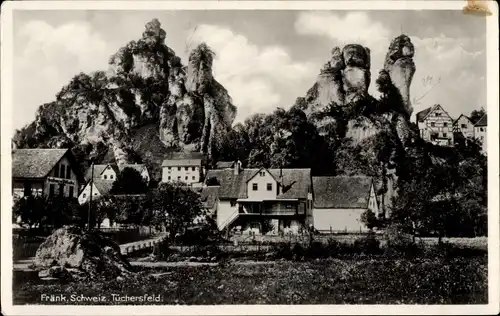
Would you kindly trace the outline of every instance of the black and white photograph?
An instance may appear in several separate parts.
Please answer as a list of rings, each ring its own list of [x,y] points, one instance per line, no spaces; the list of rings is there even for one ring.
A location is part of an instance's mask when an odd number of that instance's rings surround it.
[[[475,11],[470,1],[149,1],[14,1],[2,5],[1,153],[2,181],[2,312],[7,315],[130,314],[308,314],[499,313],[499,306],[498,3],[488,1]]]

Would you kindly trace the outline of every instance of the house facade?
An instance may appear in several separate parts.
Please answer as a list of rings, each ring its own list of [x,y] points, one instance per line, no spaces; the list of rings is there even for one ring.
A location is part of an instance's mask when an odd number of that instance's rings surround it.
[[[454,144],[453,125],[453,121],[449,114],[438,104],[435,105],[417,113],[416,115],[417,123],[420,133],[421,138],[436,145],[447,146],[451,146]]]
[[[259,168],[244,169],[237,162],[232,169],[208,170],[206,179],[216,178],[218,183],[213,211],[216,215],[217,225],[220,230],[231,229],[245,233],[268,234],[297,233],[308,225],[311,220],[312,196],[310,169],[273,169]]]
[[[165,183],[179,182],[183,182],[189,185],[193,185],[201,182],[202,176],[202,159],[165,159],[162,164],[162,182]]]
[[[108,194],[111,190],[114,182],[113,180],[107,180],[97,179],[88,182],[83,189],[79,194],[78,199],[79,204],[83,204],[89,201],[91,194],[93,199],[97,199],[103,196]]]
[[[485,155],[487,152],[487,115],[484,115],[474,126],[474,137],[480,141],[482,146],[482,151]]]
[[[314,202],[313,205],[313,227],[320,232],[325,233],[341,232],[346,233],[365,232],[369,229],[361,222],[361,215],[367,210],[371,210],[377,217],[379,214],[379,207],[373,181],[371,177],[359,176],[340,176],[332,177],[312,177]]]
[[[83,176],[78,170],[75,159],[69,149],[16,149],[12,151],[12,194],[17,197],[22,197],[30,195],[58,196],[71,197],[76,198],[80,189],[84,182]]]
[[[459,117],[454,123],[453,126],[453,132],[456,133],[460,133],[466,138],[473,138],[474,136],[474,125],[470,119],[470,118],[462,114]]]

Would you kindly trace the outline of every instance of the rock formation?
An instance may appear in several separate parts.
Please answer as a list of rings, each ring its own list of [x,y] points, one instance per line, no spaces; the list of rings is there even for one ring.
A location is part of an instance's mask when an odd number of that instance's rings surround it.
[[[54,102],[41,106],[37,112],[35,121],[16,133],[13,142],[17,148],[36,147],[57,147],[90,146],[94,154],[98,154],[95,148],[104,146],[114,153],[114,158],[118,164],[132,163],[135,156],[130,147],[130,138],[133,130],[149,124],[156,124],[158,132],[158,136],[165,147],[181,151],[202,151],[210,157],[212,152],[218,147],[224,135],[231,126],[236,114],[236,109],[226,89],[215,80],[212,73],[213,53],[207,45],[203,43],[191,51],[187,67],[183,65],[180,59],[165,43],[167,37],[158,20],[154,19],[145,25],[145,30],[139,40],[129,42],[109,58],[109,69],[88,74],[77,74],[58,94]]]
[[[39,247],[36,253],[34,263],[35,267],[40,270],[39,275],[42,278],[53,278],[62,279],[70,281],[79,281],[91,279],[115,279],[118,277],[127,277],[132,275],[130,264],[121,255],[119,246],[115,242],[108,238],[98,231],[86,232],[79,228],[71,226],[67,226],[54,231]]]

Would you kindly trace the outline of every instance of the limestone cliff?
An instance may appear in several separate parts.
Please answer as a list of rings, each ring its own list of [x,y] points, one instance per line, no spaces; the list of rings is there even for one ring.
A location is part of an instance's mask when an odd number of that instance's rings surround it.
[[[185,67],[173,50],[166,45],[167,35],[156,18],[145,25],[145,30],[140,39],[128,43],[109,58],[109,69],[88,74],[78,73],[57,95],[55,101],[41,106],[37,111],[35,121],[18,131],[13,140],[14,146],[19,148],[40,147],[77,147],[87,154],[99,155],[103,150],[113,153],[114,158],[118,164],[134,162],[149,154],[143,145],[144,153],[135,153],[131,145],[131,135],[142,126],[154,124],[163,147],[179,151],[194,151],[206,153],[210,157],[212,152],[218,148],[224,134],[229,130],[236,115],[236,109],[226,89],[215,80],[212,73],[213,53],[206,44],[201,44],[190,52],[188,63]]]

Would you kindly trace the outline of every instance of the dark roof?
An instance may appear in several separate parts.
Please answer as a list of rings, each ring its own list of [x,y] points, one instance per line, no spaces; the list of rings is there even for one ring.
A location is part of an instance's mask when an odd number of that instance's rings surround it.
[[[106,180],[94,179],[93,183],[101,195],[105,195],[109,193],[111,191],[113,184],[114,181],[112,180]]]
[[[219,169],[233,168],[235,162],[233,161],[220,161],[216,163],[216,168]]]
[[[207,208],[212,209],[215,204],[218,195],[219,187],[217,186],[212,186],[208,187],[205,187],[201,189],[200,195],[201,201],[204,207]]]
[[[434,106],[427,108],[421,111],[416,114],[417,122],[422,122],[424,119],[429,113],[433,108]]]
[[[45,178],[58,162],[68,153],[69,149],[16,149],[12,151],[12,178]]]
[[[162,167],[166,166],[169,167],[176,166],[174,167],[181,166],[197,166],[201,165],[202,161],[201,159],[179,159],[173,160],[167,159],[163,161],[162,166]]]
[[[218,192],[218,197],[222,199],[228,199],[247,198],[247,182],[261,169],[253,168],[251,169],[242,169],[238,175],[234,175],[233,169],[211,170],[207,172],[206,180],[212,177],[216,177],[220,184]],[[311,185],[311,169],[281,169],[283,178],[282,184],[283,192],[277,196],[277,199],[302,198],[306,199]],[[280,179],[280,169],[265,169],[272,174],[275,179]]]
[[[327,176],[323,177],[312,177],[313,185],[314,207],[319,208],[367,208],[370,194],[370,188],[373,182],[372,177],[360,176],[336,176],[334,177]]]
[[[481,119],[477,122],[476,122],[475,126],[487,126],[487,114],[485,114],[485,115],[481,117]]]
[[[457,119],[453,121],[453,124],[457,124],[457,123],[460,119],[461,117],[465,117],[468,121],[472,123],[472,122],[469,117],[463,114],[461,114]]]

